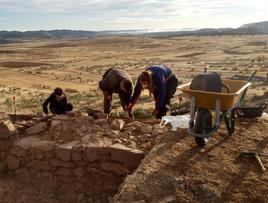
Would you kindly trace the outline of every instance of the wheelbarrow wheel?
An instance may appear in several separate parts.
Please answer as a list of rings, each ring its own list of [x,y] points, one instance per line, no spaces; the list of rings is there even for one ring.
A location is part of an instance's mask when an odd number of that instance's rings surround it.
[[[194,129],[195,133],[201,134],[205,134],[209,133],[212,127],[212,116],[211,112],[207,109],[203,108],[201,108],[199,109],[198,110],[195,125]],[[197,145],[201,146],[199,147],[204,147],[208,141],[208,139],[203,137],[195,137],[195,141]]]

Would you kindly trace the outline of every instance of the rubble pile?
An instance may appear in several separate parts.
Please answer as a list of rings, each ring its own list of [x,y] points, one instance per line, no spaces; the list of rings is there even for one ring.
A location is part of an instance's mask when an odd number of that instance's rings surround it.
[[[142,123],[138,121],[125,121],[122,119],[112,119],[102,118],[94,119],[94,117],[81,115],[82,114],[73,116],[55,116],[45,122],[45,121],[39,123],[27,129],[26,132],[29,135],[39,134],[44,139],[54,141],[61,144],[73,141],[77,141],[82,144],[104,144],[109,145],[118,143],[131,148],[139,149],[145,151],[150,151],[152,147],[156,144],[167,131],[167,128],[158,124],[153,125]]]

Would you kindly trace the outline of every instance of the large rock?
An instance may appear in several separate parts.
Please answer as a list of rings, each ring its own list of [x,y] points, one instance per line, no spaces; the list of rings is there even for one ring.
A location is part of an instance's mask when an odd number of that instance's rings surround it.
[[[140,130],[142,133],[149,134],[152,132],[152,126],[148,124],[145,124],[141,126]]]
[[[125,130],[130,131],[136,131],[134,130],[139,131],[142,125],[139,121],[135,121],[130,123],[129,123],[125,125]]]
[[[115,119],[111,122],[110,127],[114,130],[119,130],[123,129],[123,128],[125,124],[125,122],[121,119]]]
[[[10,120],[6,120],[4,121],[0,121],[0,138],[6,138],[10,135],[16,133],[16,129],[13,124],[12,124]]]
[[[46,130],[47,130],[48,127],[47,122],[42,122],[38,123],[26,129],[26,133],[29,135],[37,134]]]
[[[118,163],[104,162],[100,164],[101,167],[104,171],[111,172],[116,175],[119,176],[123,175],[127,175],[129,171],[128,171],[127,167],[126,167],[122,164]]]
[[[15,155],[19,157],[25,156],[28,150],[29,152],[30,148],[32,150],[32,154],[34,157],[38,157],[45,156],[46,158],[50,158],[52,155],[55,144],[53,141],[43,140],[37,137],[31,136],[30,137],[26,137],[14,143],[10,151],[10,153]]]
[[[55,149],[57,158],[59,158],[61,160],[66,161],[70,161],[71,157],[72,148],[79,143],[77,142],[79,141],[75,141],[71,142],[60,145]]]
[[[141,161],[144,157],[144,152],[136,149],[132,149],[120,144],[115,144],[111,146],[110,149],[111,158],[115,161],[126,164],[127,165],[133,167],[137,167],[140,163]]]
[[[86,155],[88,162],[103,161],[108,160],[110,159],[110,155],[109,148],[106,147],[108,146],[102,145],[98,145],[94,144],[94,146],[88,146],[86,150]]]

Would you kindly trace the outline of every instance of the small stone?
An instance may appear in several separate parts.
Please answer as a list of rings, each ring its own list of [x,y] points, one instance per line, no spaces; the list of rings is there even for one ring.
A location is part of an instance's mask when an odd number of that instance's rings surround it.
[[[101,111],[92,109],[93,108],[88,108],[87,111],[88,116],[91,116],[95,119],[102,119],[107,118],[107,115],[105,114]]]
[[[132,132],[136,130],[137,129],[133,126],[128,126],[130,127],[125,127],[124,130],[128,132]]]
[[[41,122],[37,124],[30,127],[26,129],[26,133],[29,135],[31,135],[39,133],[45,131],[47,128],[48,127],[47,122]]]
[[[5,120],[7,121],[1,121],[0,124],[0,138],[6,138],[11,134],[12,134],[16,133],[16,129],[13,124],[12,124],[10,120]]]
[[[136,148],[136,143],[133,141],[132,140],[128,140],[126,143],[127,146],[131,148]]]
[[[82,177],[84,175],[84,171],[83,168],[79,167],[80,168],[77,168],[73,170],[74,174],[78,177]]]
[[[118,143],[121,144],[123,142],[119,139],[114,139],[113,142],[114,144]]]
[[[79,111],[70,111],[72,112],[68,112],[67,115],[67,116],[72,117],[78,117],[82,116],[82,113]]]
[[[81,126],[80,130],[83,132],[87,132],[88,128],[87,126]]]
[[[103,129],[110,130],[111,129],[109,124],[104,124],[102,127]]]
[[[81,194],[78,194],[77,198],[77,202],[86,202],[86,197],[84,193],[79,193]]]
[[[121,119],[114,119],[111,123],[110,127],[115,130],[119,130],[123,129],[123,128],[125,124],[125,122]]]
[[[60,175],[67,176],[71,174],[72,173],[71,169],[64,168],[60,167],[61,168],[58,168],[55,172],[56,175]]]
[[[52,166],[61,167],[70,168],[74,166],[75,165],[71,162],[67,162],[56,159],[52,159],[51,161],[50,159],[50,165]]]
[[[13,170],[19,167],[20,163],[18,159],[11,155],[7,155],[6,161],[7,163],[8,169]]]
[[[76,152],[72,152],[72,160],[75,161],[81,161],[82,159],[82,157],[80,153]]]
[[[30,168],[37,169],[45,170],[49,170],[50,169],[49,162],[47,161],[34,160],[30,162],[26,165]]]
[[[23,182],[30,182],[31,180],[31,176],[28,170],[26,169],[19,169],[15,171],[16,176]]]
[[[101,126],[107,124],[107,119],[97,119],[93,121],[94,124],[101,125]]]
[[[129,123],[125,125],[125,128],[130,128],[131,126],[132,130],[134,128],[136,130],[140,130],[140,128],[142,125],[139,121],[135,121],[130,123]]]
[[[143,124],[145,125],[141,126],[140,131],[143,133],[148,134],[152,132],[152,126],[147,124]]]
[[[155,124],[153,127],[152,133],[155,137],[156,136],[160,134],[163,134],[168,132],[168,129],[164,126],[159,124]]]

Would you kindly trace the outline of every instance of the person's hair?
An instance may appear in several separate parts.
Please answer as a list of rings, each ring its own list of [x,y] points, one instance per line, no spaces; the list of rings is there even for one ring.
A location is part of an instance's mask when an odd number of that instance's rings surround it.
[[[132,85],[131,81],[130,81],[126,79],[122,79],[120,82],[120,89],[126,92],[131,92],[132,90]]]
[[[63,89],[59,87],[58,87],[54,89],[54,94],[59,96],[63,94]]]
[[[150,96],[152,95],[154,91],[154,87],[152,77],[153,76],[149,73],[151,72],[145,71],[144,71],[140,74],[139,79],[141,83],[146,82],[148,83],[149,94]]]

